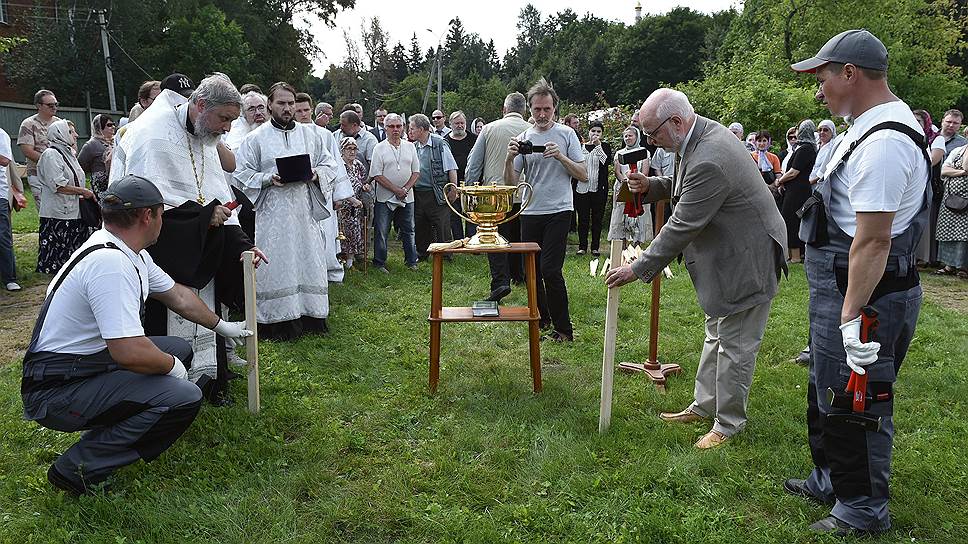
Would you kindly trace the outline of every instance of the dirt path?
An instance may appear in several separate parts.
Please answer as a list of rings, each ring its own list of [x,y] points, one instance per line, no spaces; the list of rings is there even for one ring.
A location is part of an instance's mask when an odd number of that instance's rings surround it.
[[[21,358],[29,343],[35,319],[43,302],[46,290],[47,281],[41,283],[30,285],[18,292],[12,293],[0,288],[0,365]],[[14,233],[14,245],[16,249],[36,248],[38,241],[37,233],[19,234]]]
[[[932,302],[942,306],[959,312],[968,315],[968,280],[951,276],[936,276],[928,272],[921,272],[922,285],[926,298]]]

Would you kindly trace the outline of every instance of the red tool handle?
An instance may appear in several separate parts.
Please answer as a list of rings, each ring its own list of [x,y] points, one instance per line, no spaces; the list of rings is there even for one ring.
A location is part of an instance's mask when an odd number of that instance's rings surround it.
[[[866,373],[862,375],[852,372],[847,385],[846,392],[852,392],[853,396],[852,408],[854,412],[864,412],[868,377]],[[879,323],[877,310],[870,306],[864,306],[861,310],[861,317],[860,340],[864,343],[870,342],[874,340]]]
[[[230,210],[234,210],[239,205],[238,201],[233,201],[226,203],[224,206]]]
[[[631,218],[635,218],[643,214],[644,214],[644,208],[642,204],[642,195],[639,193],[632,193],[632,200],[625,203],[624,214]],[[637,173],[637,162],[632,162],[629,166],[629,173]]]

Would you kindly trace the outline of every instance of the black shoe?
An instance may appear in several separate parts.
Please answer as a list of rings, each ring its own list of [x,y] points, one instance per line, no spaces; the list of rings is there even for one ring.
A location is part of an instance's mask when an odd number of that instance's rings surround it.
[[[557,331],[553,331],[543,336],[542,336],[541,340],[546,340],[551,341],[556,343],[573,342],[573,335]]]
[[[92,491],[81,484],[80,486],[61,474],[59,470],[52,464],[49,468],[47,474],[47,479],[52,486],[72,496],[77,497],[81,495],[91,495]]]
[[[783,487],[786,492],[793,495],[802,497],[817,503],[825,505],[831,505],[835,502],[831,500],[826,500],[819,497],[810,492],[806,485],[806,480],[798,479],[788,479],[783,482]]]
[[[511,287],[506,285],[501,285],[492,290],[486,300],[496,302],[500,302],[500,300],[509,295],[512,291]]]
[[[863,537],[876,535],[884,531],[869,531],[856,528],[841,520],[833,516],[828,516],[810,525],[808,528],[812,533],[819,534],[825,534],[840,537]]]

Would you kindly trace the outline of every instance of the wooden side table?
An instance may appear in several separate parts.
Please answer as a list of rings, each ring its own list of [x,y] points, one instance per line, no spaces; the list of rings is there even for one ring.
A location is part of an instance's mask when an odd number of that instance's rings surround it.
[[[441,324],[445,322],[488,322],[521,321],[527,322],[529,327],[529,340],[530,362],[534,393],[540,392],[542,388],[541,378],[539,325],[540,317],[537,304],[536,279],[536,256],[540,249],[538,243],[526,242],[524,243],[512,243],[510,248],[483,249],[463,248],[436,250],[428,251],[433,256],[432,267],[432,297],[429,317],[430,327],[430,348],[429,387],[431,394],[436,392],[439,379],[439,371]],[[453,254],[480,254],[483,253],[524,253],[526,282],[528,297],[528,306],[499,306],[499,315],[495,317],[474,317],[471,307],[442,307],[442,288],[444,255]]]

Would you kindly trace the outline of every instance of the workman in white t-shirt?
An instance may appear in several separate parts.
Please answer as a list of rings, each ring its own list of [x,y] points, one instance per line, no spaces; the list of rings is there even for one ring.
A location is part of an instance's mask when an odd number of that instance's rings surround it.
[[[87,494],[117,469],[141,459],[150,462],[171,446],[195,419],[203,397],[198,385],[186,379],[193,352],[189,342],[175,336],[145,337],[142,322],[144,303],[150,295],[180,315],[240,344],[250,333],[241,322],[223,322],[190,289],[177,283],[154,263],[146,248],[156,241],[162,226],[163,197],[157,188],[146,179],[129,174],[100,195],[104,228],[94,233],[72,256],[51,282],[24,359],[21,391],[25,417],[48,428],[65,432],[88,431],[50,466],[47,478],[53,486],[74,495]]]
[[[848,30],[830,39],[814,57],[792,65],[795,71],[815,73],[820,86],[817,97],[833,115],[847,118],[850,127],[834,148],[815,193],[803,207],[800,237],[807,244],[804,263],[810,290],[811,358],[807,413],[809,442],[815,467],[806,480],[790,479],[783,482],[785,491],[833,506],[830,515],[809,526],[813,532],[840,535],[867,535],[885,532],[890,526],[888,487],[893,439],[893,386],[915,331],[922,295],[914,254],[917,243],[928,222],[930,195],[930,159],[924,146],[924,135],[908,105],[892,94],[887,81],[888,53],[882,42],[866,30]],[[875,316],[880,322],[875,331],[869,325]]]
[[[523,170],[533,190],[528,205],[522,207],[520,218],[522,242],[537,242],[541,248],[537,273],[537,298],[542,328],[554,327],[543,339],[555,342],[573,342],[573,327],[570,319],[567,290],[562,271],[571,221],[574,210],[571,178],[587,182],[584,151],[574,130],[554,121],[559,98],[550,83],[542,78],[528,90],[527,99],[535,125],[509,141],[503,180],[508,184],[516,186]]]

